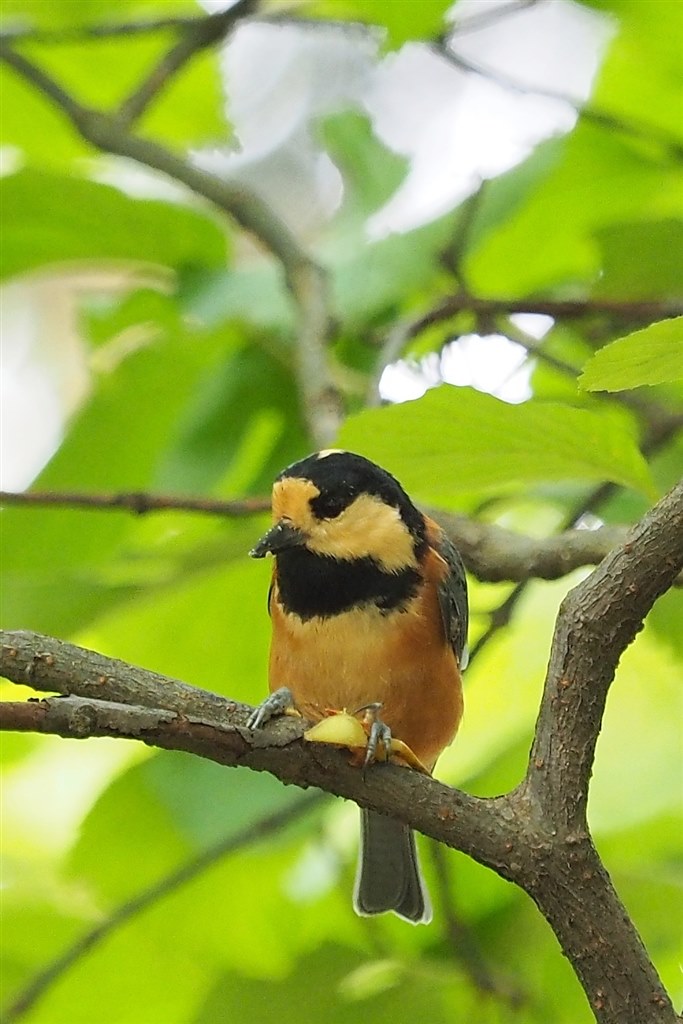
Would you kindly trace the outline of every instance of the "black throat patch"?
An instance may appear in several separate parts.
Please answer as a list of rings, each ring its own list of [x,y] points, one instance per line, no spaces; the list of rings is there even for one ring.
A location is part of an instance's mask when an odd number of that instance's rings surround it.
[[[422,578],[416,569],[408,567],[397,573],[389,573],[382,570],[373,559],[367,557],[346,561],[316,554],[304,548],[294,548],[277,554],[277,577],[280,602],[286,612],[295,614],[304,621],[317,617],[324,618],[331,617],[361,606],[373,605],[385,613],[403,610],[418,591]]]

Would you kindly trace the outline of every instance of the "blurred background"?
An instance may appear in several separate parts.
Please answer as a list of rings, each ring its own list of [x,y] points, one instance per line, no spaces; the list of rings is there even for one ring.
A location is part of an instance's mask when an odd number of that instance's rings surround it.
[[[317,0],[307,4],[237,3],[220,39],[170,63],[189,26],[230,6],[189,0],[3,0],[0,28],[7,43],[82,105],[128,115],[126,130],[234,188],[327,273],[330,329],[312,340],[325,376],[317,382],[303,356],[306,309],[286,287],[287,256],[178,180],[139,160],[96,151],[31,77],[2,65],[2,488],[106,494],[125,492],[220,498],[265,497],[278,470],[318,446],[324,429],[315,405],[316,388],[335,392],[335,442],[381,461],[423,505],[543,537],[574,524],[586,529],[632,522],[681,475],[683,387],[666,375],[591,392],[576,386],[584,365],[609,342],[641,329],[643,359],[664,346],[648,326],[682,311],[683,293],[682,6],[663,0]],[[552,933],[526,895],[464,856],[419,840],[436,916],[431,927],[414,929],[393,918],[359,920],[351,911],[357,808],[284,788],[274,779],[127,742],[3,734],[3,985],[7,1006],[64,954],[64,965],[6,1018],[44,1024],[160,1024],[374,1019],[581,1024],[593,1017]],[[268,566],[246,558],[267,517],[207,517],[174,510],[138,518],[123,510],[11,507],[2,509],[2,625],[45,632],[250,703],[266,690]],[[681,592],[664,596],[619,667],[598,746],[589,810],[596,844],[673,998],[680,1003],[681,783]],[[438,764],[439,778],[479,795],[511,789],[524,775],[558,604],[587,568],[555,581],[471,581],[473,662],[466,679],[466,715],[458,740]],[[259,840],[263,822],[287,807],[290,818]],[[89,952],[78,944],[97,925],[105,932]],[[17,687],[0,683],[4,699],[17,699]]]

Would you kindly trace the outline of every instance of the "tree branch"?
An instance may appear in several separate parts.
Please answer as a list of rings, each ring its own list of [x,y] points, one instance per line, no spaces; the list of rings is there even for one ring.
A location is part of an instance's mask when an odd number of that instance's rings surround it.
[[[452,959],[461,966],[475,988],[484,996],[493,996],[509,1004],[512,1009],[517,1009],[527,1002],[527,996],[514,981],[491,968],[484,957],[474,934],[458,913],[453,896],[454,888],[451,872],[452,861],[443,845],[437,842],[430,842],[429,850],[436,877],[436,896],[440,913],[443,918],[445,935],[450,946]]]
[[[452,31],[452,36],[457,37],[470,32],[475,32],[507,19],[512,15],[519,13],[539,4],[542,0],[511,0],[507,4],[496,6],[492,10],[478,12],[456,22]]]
[[[6,41],[0,41],[0,58],[53,103],[60,108],[83,139],[101,151],[130,159],[164,174],[210,202],[258,239],[281,262],[286,283],[295,303],[297,318],[296,375],[305,416],[313,440],[317,447],[324,447],[334,438],[341,421],[341,399],[331,377],[327,361],[326,345],[329,331],[328,287],[326,274],[301,245],[289,228],[260,197],[243,186],[224,181],[188,162],[156,142],[129,133],[125,122],[118,116],[82,106],[42,69],[10,46]]]
[[[468,571],[484,582],[520,582],[534,578],[549,580],[561,578],[578,568],[597,564],[615,547],[624,540],[628,528],[619,526],[604,526],[595,530],[573,529],[545,538],[530,537],[494,524],[460,515],[450,514],[437,509],[430,509],[429,513],[443,528],[459,550]],[[66,508],[97,510],[121,510],[138,515],[164,511],[177,511],[227,517],[243,517],[270,511],[270,499],[263,497],[227,500],[149,494],[145,492],[125,492],[110,494],[98,494],[74,492],[29,491],[25,492],[0,492],[0,505]],[[683,585],[682,577],[676,580],[677,585]]]
[[[573,320],[598,315],[607,316],[616,321],[649,323],[655,320],[677,317],[683,315],[683,303],[676,300],[641,300],[588,298],[579,300],[557,300],[548,298],[526,299],[500,298],[480,298],[464,292],[445,297],[438,305],[404,326],[405,343],[417,336],[428,327],[450,319],[463,312],[471,312],[478,316],[487,317],[525,313],[544,315],[560,320]]]
[[[678,162],[683,160],[683,144],[674,136],[654,125],[623,118],[595,107],[587,103],[555,90],[521,82],[495,69],[477,64],[463,57],[452,48],[450,41],[458,42],[451,32],[450,39],[442,37],[431,43],[431,49],[435,54],[462,72],[484,78],[507,91],[550,99],[570,106],[582,120],[634,138],[658,144],[668,157]]]
[[[472,854],[496,864],[496,870],[505,870],[506,852],[497,809],[508,799],[486,800],[470,797],[422,775],[391,766],[367,773],[366,778],[333,748],[301,741],[305,725],[299,718],[286,717],[255,733],[245,728],[251,708],[169,678],[46,636],[21,631],[1,633],[0,673],[9,680],[39,690],[67,695],[34,702],[0,704],[0,729],[40,732],[81,739],[91,736],[123,736],[168,749],[184,750],[229,766],[241,765],[271,772],[284,782],[306,787],[312,785],[412,823],[422,831]]]
[[[0,505],[41,506],[65,508],[78,508],[94,510],[121,510],[138,515],[164,511],[178,511],[228,517],[242,517],[268,512],[271,507],[270,498],[258,497],[228,500],[205,498],[182,497],[173,495],[158,495],[142,492],[99,493],[36,491],[12,492],[0,491]]]
[[[195,16],[173,16],[141,20],[74,25],[56,29],[25,25],[0,31],[0,42],[21,42],[26,41],[55,44],[70,44],[76,41],[87,41],[150,34],[168,31],[181,31],[195,26],[200,19]]]
[[[514,792],[492,799],[475,798],[414,772],[387,765],[362,774],[336,750],[302,741],[303,722],[285,718],[254,734],[244,727],[249,709],[235,702],[50,638],[19,632],[3,635],[0,671],[14,682],[72,696],[0,706],[0,727],[45,732],[78,738],[103,735],[125,736],[164,748],[184,750],[226,765],[240,765],[271,772],[284,782],[317,787],[396,818],[451,847],[459,849],[527,891],[553,928],[584,987],[597,1020],[603,1024],[675,1024],[677,1017],[636,930],[624,909],[591,842],[585,818],[587,787],[606,696],[621,654],[636,635],[648,611],[683,568],[683,482],[662,499],[633,529],[625,542],[564,600],[558,617],[547,676],[526,778]]]
[[[560,608],[527,779],[531,795],[543,806],[545,814],[554,827],[569,830],[584,830],[589,779],[607,694],[622,654],[643,626],[644,619],[657,598],[667,590],[683,568],[683,483],[677,484],[630,532],[624,544],[607,556],[590,577],[568,594]]]
[[[119,118],[125,125],[131,125],[140,118],[160,92],[165,88],[173,77],[199,52],[220,42],[241,19],[255,12],[259,5],[259,0],[237,0],[232,6],[203,18],[198,18],[186,23],[179,38],[161,58],[157,64],[122,104],[119,109]]]
[[[549,537],[538,538],[520,534],[497,525],[463,516],[433,510],[429,513],[436,519],[456,545],[469,571],[483,582],[521,582],[534,578],[552,580],[560,578],[580,567],[598,564],[610,550],[623,540],[627,532],[626,527],[604,526],[595,530],[571,529]]]

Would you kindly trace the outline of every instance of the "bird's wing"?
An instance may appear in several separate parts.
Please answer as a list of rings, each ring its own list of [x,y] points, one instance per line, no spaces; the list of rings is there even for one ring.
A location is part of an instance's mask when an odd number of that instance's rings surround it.
[[[438,525],[428,520],[428,537],[431,545],[445,563],[446,569],[437,584],[439,605],[446,635],[456,655],[461,670],[466,667],[468,659],[467,637],[468,631],[468,600],[466,576],[464,566],[458,550]]]

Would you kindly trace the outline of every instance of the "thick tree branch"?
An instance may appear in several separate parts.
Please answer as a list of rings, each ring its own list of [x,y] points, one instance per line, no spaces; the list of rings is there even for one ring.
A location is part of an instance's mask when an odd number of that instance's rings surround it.
[[[527,779],[531,795],[543,806],[545,816],[558,830],[584,830],[589,779],[607,694],[621,656],[642,627],[645,617],[658,597],[669,588],[683,567],[683,483],[678,483],[630,532],[624,544],[607,556],[590,577],[568,594],[560,608]]]
[[[520,582],[534,578],[549,580],[558,579],[580,567],[599,563],[609,551],[623,540],[627,532],[626,528],[606,526],[594,530],[572,529],[549,537],[539,538],[523,535],[491,523],[434,510],[432,513],[458,548],[469,571],[483,582]]]
[[[1,633],[0,674],[12,681],[42,691],[66,694],[34,702],[0,704],[0,728],[42,732],[76,738],[107,735],[138,739],[155,746],[187,751],[229,766],[241,765],[275,774],[281,781],[305,787],[312,785],[405,820],[422,831],[475,856],[504,873],[507,857],[500,809],[508,799],[486,800],[471,797],[419,774],[392,766],[367,773],[366,778],[337,751],[324,745],[301,742],[305,724],[297,718],[284,718],[255,733],[246,729],[246,721],[252,708],[163,676],[48,637],[22,632]]]
[[[301,245],[289,228],[260,197],[243,186],[224,181],[185,160],[156,142],[130,133],[125,122],[119,116],[82,106],[40,67],[18,52],[5,41],[0,41],[0,58],[60,109],[83,139],[100,151],[131,159],[164,174],[210,202],[260,241],[281,262],[287,286],[293,298],[297,313],[296,374],[304,412],[313,442],[320,448],[330,443],[337,431],[341,417],[341,400],[329,372],[326,349],[329,327],[328,290],[326,274]]]
[[[509,795],[490,800],[473,798],[413,772],[389,767],[371,771],[366,778],[334,750],[301,742],[302,724],[294,719],[277,722],[262,734],[245,730],[247,707],[58,641],[25,633],[7,633],[3,638],[0,668],[6,677],[35,688],[70,693],[78,696],[2,706],[1,726],[83,738],[90,735],[130,736],[161,747],[185,750],[227,765],[241,764],[276,774],[282,780],[303,786],[314,785],[399,818],[439,840],[460,849],[526,889],[553,926],[584,985],[597,1019],[605,1024],[673,1024],[676,1016],[630,920],[626,915],[587,836],[557,830],[545,816],[545,802],[535,798],[531,781]],[[615,599],[643,571],[649,579],[654,568],[659,582],[638,603],[641,616],[663,587],[667,574],[677,570],[670,555],[659,548],[670,537],[672,504],[681,506],[683,495],[665,498],[634,534],[635,556],[628,558],[624,574],[605,580],[606,600]],[[666,568],[639,559],[643,542],[657,550]],[[539,731],[555,729],[552,718],[539,722]],[[542,770],[532,761],[530,775]],[[551,664],[548,693],[554,684]],[[590,728],[600,725],[591,717]],[[619,636],[627,644],[628,633]]]
[[[595,565],[611,550],[625,539],[627,527],[605,526],[595,530],[575,529],[545,538],[530,537],[487,522],[430,508],[430,515],[437,520],[460,551],[467,569],[482,582],[518,582],[534,578],[550,580],[560,578],[580,567]],[[134,492],[99,494],[76,492],[29,491],[25,492],[0,492],[0,505],[34,506],[99,510],[121,510],[140,515],[167,510],[230,517],[242,517],[270,511],[270,499],[263,497],[229,500],[181,497]]]
[[[73,696],[2,705],[0,727],[52,733],[79,738],[102,735],[124,736],[162,747],[184,750],[222,763],[269,771],[285,782],[317,787],[395,817],[441,842],[461,850],[526,890],[550,923],[581,980],[596,1017],[603,1024],[673,1024],[678,1019],[634,927],[626,913],[591,842],[585,818],[587,786],[606,696],[621,654],[636,635],[648,611],[683,568],[683,482],[662,499],[633,529],[626,541],[565,599],[558,618],[547,677],[526,779],[514,792],[492,799],[474,798],[412,771],[391,767],[375,768],[365,777],[336,750],[302,741],[303,723],[295,719],[280,720],[257,734],[245,729],[248,707],[65,643],[28,633],[8,633],[3,636],[0,670],[8,679],[40,689]]]

